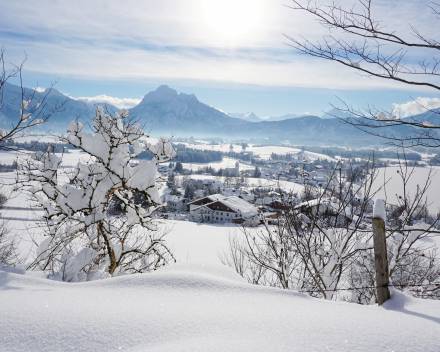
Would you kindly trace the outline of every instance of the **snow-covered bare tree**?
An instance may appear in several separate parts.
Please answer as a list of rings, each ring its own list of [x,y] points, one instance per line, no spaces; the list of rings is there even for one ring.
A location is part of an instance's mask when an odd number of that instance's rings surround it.
[[[316,40],[306,29],[303,35],[288,37],[289,43],[298,53],[340,64],[364,75],[394,82],[404,87],[423,88],[437,94],[440,90],[440,59],[439,54],[440,44],[435,29],[440,20],[440,5],[439,1],[421,0],[414,3],[420,13],[418,17],[431,24],[430,28],[402,22],[398,27],[393,20],[396,16],[395,11],[380,11],[380,7],[388,2],[365,0],[334,1],[330,0],[289,0],[288,6],[307,15],[318,22],[324,29],[322,36]],[[422,101],[417,103],[423,112],[429,112],[428,116],[421,118],[401,118],[398,112],[371,107],[364,109],[354,108],[344,102],[341,106],[335,107],[339,110],[338,116],[342,116],[348,123],[370,134],[382,137],[399,145],[435,147],[440,147],[439,121],[440,113],[439,108],[433,108]],[[393,129],[386,127],[398,127]]]
[[[319,196],[313,200],[301,204],[285,214],[285,219],[293,246],[297,251],[302,263],[302,270],[299,283],[299,289],[327,299],[335,299],[340,288],[345,286],[349,270],[359,255],[370,246],[371,232],[366,226],[365,217],[371,207],[372,199],[375,195],[374,182],[376,178],[376,173],[373,163],[367,163],[365,167],[366,175],[361,182],[356,183],[353,179],[346,176],[351,174],[351,164],[344,171],[345,177],[341,171],[342,165],[337,166],[333,171],[325,187],[319,192]]]
[[[28,162],[23,169],[23,177],[35,199],[45,210],[44,222],[47,229],[47,237],[39,246],[36,258],[30,267],[49,271],[54,277],[67,281],[85,280],[122,273],[144,272],[157,269],[174,259],[164,240],[164,234],[159,232],[152,218],[152,213],[160,206],[157,185],[158,174],[157,167],[158,163],[169,159],[175,155],[170,142],[162,139],[152,145],[140,126],[130,121],[126,112],[111,115],[97,108],[91,132],[87,132],[86,127],[75,121],[69,126],[65,141],[82,152],[87,157],[86,161],[80,162],[72,169],[61,169],[62,158],[49,151]],[[149,150],[154,156],[152,160],[135,160],[136,155]]]
[[[17,258],[16,243],[10,239],[10,234],[7,229],[7,227],[4,222],[0,222],[0,269],[3,265],[10,266],[14,266],[17,262]]]
[[[53,112],[48,110],[46,106],[47,96],[51,93],[49,88],[41,98],[35,100],[36,90],[28,90],[27,92],[23,86],[22,72],[24,62],[17,65],[9,65],[6,61],[4,49],[0,49],[0,116],[3,111],[6,86],[10,80],[17,79],[19,83],[20,93],[20,100],[17,102],[20,106],[18,115],[11,119],[9,124],[1,120],[0,133],[0,150],[5,149],[11,149],[5,145],[14,138],[19,136],[33,128],[46,122]],[[6,224],[2,221],[0,224],[0,264],[9,265],[15,265],[17,261],[16,244],[10,237]],[[0,194],[0,209],[6,202],[7,198],[4,194]],[[0,187],[4,184],[0,180]]]
[[[250,255],[247,248],[239,238],[235,237],[230,237],[229,242],[229,250],[221,255],[220,254],[220,259],[223,264],[231,267],[241,276],[249,282],[253,284],[269,285],[273,284],[266,281],[268,279],[267,270],[266,266],[261,265],[261,261],[257,260],[252,260],[253,256]],[[273,275],[269,277],[272,282]],[[262,240],[266,242],[266,237]],[[280,276],[276,276],[277,280]]]
[[[0,132],[0,149],[6,148],[5,143],[27,131],[46,122],[54,111],[61,108],[62,104],[52,109],[47,109],[47,98],[51,92],[51,89],[47,89],[43,95],[36,98],[36,89],[26,90],[23,85],[22,73],[24,61],[18,65],[8,65],[5,58],[5,54],[4,50],[0,50],[0,113],[3,107],[5,92],[8,81],[15,78],[19,81],[20,95],[20,108],[18,116],[11,120],[8,127],[3,122]]]
[[[369,211],[374,193],[373,186],[376,174],[371,164],[364,165],[368,171],[362,182],[356,183],[340,174],[340,164],[333,171],[325,187],[314,190],[315,199],[292,206],[290,202],[286,202],[286,209],[280,214],[276,225],[265,225],[263,231],[244,230],[245,240],[240,248],[231,248],[231,252],[239,253],[246,257],[248,262],[265,269],[265,276],[258,282],[284,288],[291,288],[309,292],[313,295],[329,299],[334,299],[339,288],[346,283],[349,269],[361,252],[370,247],[371,231],[366,228],[365,215]],[[237,268],[234,257],[244,261],[239,255],[231,256],[232,261]],[[240,275],[249,277],[249,272]],[[345,174],[351,174],[346,169]]]
[[[440,283],[440,257],[437,249],[431,240],[433,236],[439,236],[440,214],[430,214],[428,210],[428,194],[432,181],[432,170],[429,171],[427,178],[413,189],[412,181],[415,171],[415,167],[410,165],[404,157],[394,171],[399,180],[401,192],[396,198],[388,214],[387,239],[389,264],[390,268],[390,277],[393,284],[401,288],[410,290],[417,295],[427,296],[429,291],[432,297],[440,298],[440,287],[434,283]]]
[[[276,226],[270,226],[266,222],[262,228],[252,229],[243,227],[244,241],[237,239],[230,241],[230,247],[228,255],[223,258],[223,263],[232,267],[243,277],[253,284],[258,284],[283,288],[288,289],[293,287],[297,287],[295,280],[294,272],[300,265],[298,254],[292,243],[288,229],[284,222],[279,222]]]
[[[293,206],[286,202],[287,209],[280,214],[276,225],[266,225],[263,229],[255,230],[244,229],[244,240],[231,243],[229,257],[224,262],[234,268],[242,276],[252,283],[299,290],[315,296],[330,299],[341,299],[364,304],[375,303],[375,276],[371,221],[372,200],[381,188],[390,180],[385,177],[382,186],[373,164],[365,165],[362,177],[354,174],[351,167],[346,167],[342,173],[339,166],[334,169],[326,186],[321,189],[314,189],[315,198]],[[426,198],[431,178],[417,188],[416,192],[411,192],[409,184],[415,169],[403,158],[397,168],[403,192],[393,201],[389,200],[387,208],[388,216],[386,230],[391,284],[400,289],[408,290],[420,297],[440,298],[440,258],[429,237],[440,235],[438,216],[427,215],[426,206]]]

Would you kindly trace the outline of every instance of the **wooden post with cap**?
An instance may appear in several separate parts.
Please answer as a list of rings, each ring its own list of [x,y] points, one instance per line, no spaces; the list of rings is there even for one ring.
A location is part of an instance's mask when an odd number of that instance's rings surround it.
[[[377,198],[374,204],[373,219],[373,230],[374,250],[376,281],[377,304],[381,305],[390,298],[389,283],[389,272],[386,241],[385,226],[386,213],[385,212],[385,201]]]

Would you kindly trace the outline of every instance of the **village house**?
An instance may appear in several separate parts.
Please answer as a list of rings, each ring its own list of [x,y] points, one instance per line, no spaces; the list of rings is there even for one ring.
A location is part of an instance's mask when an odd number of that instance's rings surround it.
[[[198,222],[221,223],[233,223],[254,226],[260,222],[260,218],[258,210],[255,206],[236,196],[226,196],[219,194],[214,194],[201,198],[189,203],[190,216],[190,220]]]

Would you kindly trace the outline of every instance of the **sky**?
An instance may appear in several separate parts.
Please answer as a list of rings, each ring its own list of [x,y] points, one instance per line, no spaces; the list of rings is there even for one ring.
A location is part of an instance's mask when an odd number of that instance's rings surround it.
[[[413,90],[382,80],[369,78],[336,64],[299,55],[290,47],[286,36],[319,38],[326,34],[325,30],[311,18],[289,8],[290,0],[88,0],[64,1],[60,0],[18,1],[0,0],[0,45],[5,51],[8,62],[17,63],[26,58],[24,69],[24,83],[32,87],[46,87],[53,83],[58,90],[72,97],[93,100],[102,100],[126,107],[133,106],[149,91],[162,84],[166,84],[182,92],[195,94],[200,100],[225,112],[253,112],[261,116],[277,116],[287,114],[323,114],[341,99],[354,106],[364,107],[373,105],[379,108],[389,108],[396,104],[404,113],[415,109],[420,101],[440,105],[437,93],[427,90]],[[374,8],[377,15],[386,25],[406,32],[411,24],[425,31],[432,31],[433,23],[422,0],[377,0]]]

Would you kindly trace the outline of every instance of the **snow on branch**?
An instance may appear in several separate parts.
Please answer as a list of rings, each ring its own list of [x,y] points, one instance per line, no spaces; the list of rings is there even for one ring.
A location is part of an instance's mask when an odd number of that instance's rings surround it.
[[[66,171],[60,168],[62,158],[49,151],[43,155],[37,156],[24,167],[23,175],[35,199],[45,210],[45,223],[48,238],[40,247],[38,257],[31,266],[50,271],[57,278],[68,281],[77,281],[121,273],[150,271],[164,265],[173,258],[164,241],[163,235],[159,234],[151,215],[160,205],[157,186],[158,173],[157,168],[158,163],[173,157],[174,151],[170,143],[162,139],[156,144],[151,143],[140,127],[130,121],[125,113],[110,115],[97,108],[91,133],[87,131],[80,122],[71,122],[64,140],[87,156],[87,162],[79,162],[73,169]],[[135,157],[146,150],[154,155],[152,160],[137,161]]]

